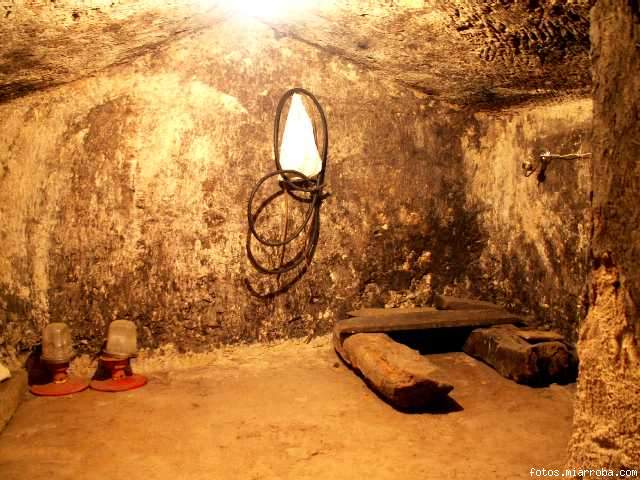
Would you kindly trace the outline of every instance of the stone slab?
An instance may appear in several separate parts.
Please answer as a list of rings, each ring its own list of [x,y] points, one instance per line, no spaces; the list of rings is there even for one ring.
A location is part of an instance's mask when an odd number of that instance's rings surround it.
[[[1,363],[0,364],[0,383],[5,380],[11,377],[11,374],[8,368]]]
[[[0,431],[2,431],[9,421],[15,412],[28,388],[27,375],[26,371],[22,370],[12,372],[11,378],[0,383]]]

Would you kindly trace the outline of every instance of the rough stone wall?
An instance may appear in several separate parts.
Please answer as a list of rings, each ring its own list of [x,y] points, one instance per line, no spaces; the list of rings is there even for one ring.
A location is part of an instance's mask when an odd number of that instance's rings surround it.
[[[483,0],[401,0],[390,2],[363,0],[343,0],[335,2],[318,2],[318,10],[300,16],[293,21],[270,19],[266,20],[278,31],[332,51],[429,94],[460,104],[513,104],[528,98],[543,98],[573,91],[584,91],[590,85],[588,22],[590,0],[555,1]]]
[[[520,164],[547,149],[559,154],[588,149],[589,102],[581,99],[486,114],[448,107],[325,51],[280,35],[258,22],[234,20],[180,39],[101,75],[0,105],[0,356],[8,359],[37,342],[41,328],[49,321],[67,321],[73,328],[81,350],[96,350],[111,319],[127,317],[139,325],[141,345],[153,347],[171,342],[183,349],[200,349],[223,343],[312,335],[325,331],[351,307],[427,305],[434,291],[461,293],[499,301],[518,311],[530,312],[572,338],[579,311],[588,225],[585,213],[589,183],[588,161],[551,164],[545,182],[523,177]],[[274,299],[258,300],[243,286],[246,278],[259,287],[265,286],[246,261],[244,247],[246,231],[245,205],[250,189],[261,176],[272,170],[271,133],[276,102],[287,88],[302,85],[316,93],[328,112],[331,142],[327,189],[334,194],[323,204],[320,244],[312,268],[292,290]],[[278,208],[266,226],[275,233],[282,224]]]
[[[475,94],[475,102],[495,102],[501,89],[510,84],[525,85],[529,88],[564,90],[563,82],[584,86],[589,84],[588,66],[589,28],[588,14],[591,0],[581,0],[566,2],[543,2],[536,0],[521,2],[509,0],[496,0],[476,1],[463,0],[455,3],[445,1],[452,25],[468,43],[475,46],[479,58],[485,62],[484,67],[493,69],[491,81],[484,84]],[[518,98],[516,88],[512,96]]]
[[[578,347],[581,363],[568,468],[640,468],[640,311],[640,205],[637,200],[640,189],[640,20],[640,7],[637,1],[598,0],[592,13],[594,96],[593,218],[594,228],[591,252],[590,304],[588,314],[581,326]]]
[[[480,297],[497,301],[515,311],[531,314],[541,323],[560,331],[570,339],[575,341],[578,321],[582,313],[583,292],[587,271],[587,254],[590,231],[589,196],[591,189],[590,162],[588,158],[573,160],[555,160],[546,168],[544,181],[540,181],[540,154],[550,150],[553,154],[590,153],[591,115],[591,99],[569,99],[547,104],[529,105],[502,111],[476,113],[463,137],[464,167],[460,174],[468,177],[467,209],[478,211],[478,218],[483,240],[479,254],[469,267],[465,281],[453,286],[453,290],[469,291]],[[525,178],[522,163],[529,162],[538,168],[531,176]]]
[[[392,291],[410,289],[421,281],[427,291],[433,266],[428,252],[433,252],[434,265],[455,264],[458,272],[467,259],[467,252],[444,252],[452,231],[465,229],[464,184],[453,165],[460,162],[461,114],[422,101],[412,92],[314,48],[275,34],[259,22],[228,22],[165,46],[160,53],[150,54],[94,77],[0,106],[0,338],[0,356],[10,360],[37,341],[41,328],[49,321],[69,322],[81,350],[96,350],[110,321],[119,317],[136,321],[143,347],[173,342],[182,349],[199,349],[222,343],[309,335],[327,330],[348,307],[386,303]],[[273,169],[271,134],[276,103],[287,88],[300,85],[316,93],[328,113],[331,142],[327,189],[334,194],[323,205],[320,244],[311,270],[286,294],[267,301],[253,298],[244,287],[244,278],[256,280],[245,257],[246,201],[250,190],[260,177]]]
[[[589,89],[589,18],[590,0],[550,1],[530,0],[397,0],[392,1],[346,0],[258,2],[253,9],[247,0],[0,0],[0,102],[96,74],[112,65],[131,61],[141,55],[161,49],[176,37],[189,35],[236,15],[253,15],[268,23],[282,35],[288,35],[378,72],[380,76],[398,81],[436,97],[461,104],[473,104],[478,102],[512,104],[527,98],[539,98]]]
[[[211,2],[192,0],[51,0],[45,2],[40,0],[1,0],[0,5],[0,102],[92,75],[112,65],[127,62],[147,52],[152,52],[178,37],[209,27],[219,22],[223,15],[219,8]]]

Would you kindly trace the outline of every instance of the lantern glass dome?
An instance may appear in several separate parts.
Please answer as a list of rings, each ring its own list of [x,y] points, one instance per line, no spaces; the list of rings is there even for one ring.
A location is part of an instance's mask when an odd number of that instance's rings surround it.
[[[46,326],[43,332],[42,339],[42,360],[53,363],[64,363],[70,361],[74,354],[72,343],[71,332],[68,326],[64,323],[55,322]]]
[[[107,343],[105,353],[117,357],[128,357],[135,356],[137,349],[137,332],[135,324],[133,322],[126,320],[116,320],[110,323],[108,332]]]

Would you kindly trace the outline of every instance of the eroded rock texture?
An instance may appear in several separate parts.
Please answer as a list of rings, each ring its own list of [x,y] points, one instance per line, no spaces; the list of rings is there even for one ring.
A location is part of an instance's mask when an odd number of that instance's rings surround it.
[[[37,341],[41,327],[48,321],[67,321],[73,328],[80,350],[96,350],[111,319],[126,318],[137,322],[143,347],[175,342],[181,349],[198,349],[221,343],[304,335],[326,331],[343,311],[384,300],[369,301],[366,285],[375,284],[383,293],[409,287],[434,268],[426,261],[417,262],[428,250],[439,263],[463,264],[469,254],[464,249],[451,255],[443,250],[449,239],[468,222],[463,210],[464,181],[451,165],[461,159],[459,138],[463,115],[417,98],[414,92],[380,78],[366,70],[291,39],[275,37],[272,31],[258,22],[230,22],[173,43],[162,54],[150,54],[91,79],[11,102],[1,107],[0,152],[0,236],[0,326],[3,356],[8,358]],[[288,294],[269,301],[256,300],[244,289],[244,278],[257,280],[245,257],[246,201],[250,190],[260,177],[273,169],[271,134],[275,105],[285,89],[302,84],[318,95],[330,120],[331,147],[327,189],[334,194],[322,207],[321,243],[310,272]],[[441,281],[450,282],[457,270],[453,269]]]
[[[564,2],[494,0],[426,1],[405,0],[396,2],[350,1],[322,2],[318,12],[298,17],[295,22],[269,21],[278,31],[340,54],[430,94],[463,103],[496,103],[518,101],[531,96],[547,96],[589,86],[589,70],[588,1]]]
[[[549,96],[568,91],[584,89],[590,83],[588,24],[589,0],[562,1],[542,0],[444,0],[383,2],[367,0],[336,0],[317,2],[289,2],[285,8],[278,9],[283,2],[275,2],[274,10],[246,7],[252,3],[245,0],[53,0],[45,2],[30,0],[24,2],[10,1],[0,2],[0,101],[95,74],[108,66],[125,62],[149,52],[163,50],[172,39],[214,27],[224,19],[253,15],[268,23],[280,35],[291,36],[365,67],[377,70],[382,75],[441,98],[464,103],[487,103],[512,102],[535,96]]]
[[[83,1],[65,0],[35,1],[0,1],[0,101],[6,100],[94,74],[111,65],[127,62],[148,52],[162,50],[168,42],[185,35],[216,24],[222,17],[221,11],[205,2],[182,0],[157,1],[153,0],[99,0]]]
[[[49,321],[67,321],[74,329],[80,350],[96,350],[111,319],[126,318],[138,323],[143,347],[174,343],[183,349],[200,349],[223,343],[308,335],[325,331],[345,312],[352,308],[429,304],[434,291],[470,295],[506,304],[513,310],[534,313],[540,320],[571,334],[575,325],[584,251],[586,167],[578,161],[551,166],[545,184],[522,176],[522,159],[535,159],[542,149],[565,154],[588,146],[583,136],[589,117],[589,101],[566,100],[499,113],[476,112],[435,102],[429,96],[401,85],[380,71],[345,61],[343,57],[276,33],[262,23],[240,18],[188,36],[90,78],[5,104],[0,109],[0,236],[0,350],[8,360],[38,340],[40,329]],[[253,298],[243,286],[246,278],[259,287],[263,284],[247,263],[244,248],[246,229],[245,205],[251,187],[263,175],[272,170],[271,133],[276,102],[286,89],[300,84],[316,93],[328,113],[331,141],[327,189],[334,195],[323,204],[321,240],[312,268],[290,293],[267,301]],[[280,228],[279,209],[270,227]],[[561,232],[568,222],[573,227],[568,235]]]
[[[592,101],[588,99],[568,99],[564,101],[503,110],[499,114],[478,112],[466,131],[463,140],[464,174],[468,179],[467,210],[477,210],[479,225],[485,239],[475,263],[467,267],[469,278],[466,282],[467,287],[478,296],[495,300],[513,310],[531,314],[540,322],[563,333],[571,341],[576,341],[578,320],[584,315],[584,288],[588,267],[588,245],[591,229],[590,213],[591,171],[589,157],[572,160],[555,160],[546,168],[544,181],[539,181],[540,155],[548,150],[557,154],[590,153]],[[523,162],[533,163],[538,168],[531,176],[525,177],[522,167]]]
[[[569,467],[604,466],[611,468],[637,468],[640,463],[640,351],[638,343],[640,336],[640,242],[638,193],[640,189],[640,162],[638,157],[640,134],[640,9],[636,1],[599,0],[594,8],[592,27],[595,93],[594,100],[594,131],[593,188],[594,225],[589,312],[581,326],[578,347],[581,362]]]

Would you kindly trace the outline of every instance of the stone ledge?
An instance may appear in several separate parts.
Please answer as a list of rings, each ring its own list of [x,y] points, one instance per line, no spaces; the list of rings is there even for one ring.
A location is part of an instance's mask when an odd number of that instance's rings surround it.
[[[23,396],[27,390],[28,385],[27,378],[27,374],[25,370],[21,370],[12,372],[12,377],[0,384],[0,433],[8,423],[21,402]]]

